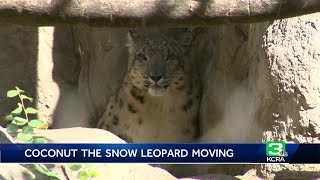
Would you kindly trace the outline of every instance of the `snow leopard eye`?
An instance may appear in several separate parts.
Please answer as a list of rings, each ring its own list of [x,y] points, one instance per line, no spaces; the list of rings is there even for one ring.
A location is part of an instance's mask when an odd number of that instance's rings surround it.
[[[175,60],[177,58],[174,56],[170,56],[165,60],[168,61]]]
[[[143,61],[147,61],[147,57],[143,54],[138,54],[136,57],[137,59]]]

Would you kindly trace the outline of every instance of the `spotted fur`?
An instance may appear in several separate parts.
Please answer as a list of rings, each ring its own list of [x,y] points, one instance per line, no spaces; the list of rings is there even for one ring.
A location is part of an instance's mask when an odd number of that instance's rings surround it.
[[[129,54],[128,71],[118,94],[110,98],[109,103],[104,114],[98,122],[98,128],[106,129],[120,136],[125,140],[131,142],[192,142],[197,136],[198,132],[197,121],[198,115],[200,86],[194,74],[186,70],[186,61],[188,58],[188,50],[184,43],[181,42],[180,36],[175,38],[160,34],[139,34],[135,32],[129,32],[128,42]]]

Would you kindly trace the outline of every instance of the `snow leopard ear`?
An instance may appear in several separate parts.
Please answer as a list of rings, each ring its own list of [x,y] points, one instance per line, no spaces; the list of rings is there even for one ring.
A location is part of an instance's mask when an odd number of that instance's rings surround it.
[[[128,38],[127,45],[129,49],[130,54],[131,53],[134,46],[136,42],[138,42],[142,37],[139,33],[133,30],[129,30],[128,34]]]
[[[142,37],[139,33],[134,30],[129,30],[128,34],[127,35],[127,45],[129,52],[129,54],[133,54],[134,53],[133,51],[135,50],[133,50],[135,46],[136,42],[140,41],[140,40]],[[132,62],[132,58],[133,57],[129,56],[128,63],[128,69],[130,69]]]
[[[133,43],[141,39],[141,35],[137,32],[133,30],[129,30],[128,35],[128,41],[129,45],[131,43]]]

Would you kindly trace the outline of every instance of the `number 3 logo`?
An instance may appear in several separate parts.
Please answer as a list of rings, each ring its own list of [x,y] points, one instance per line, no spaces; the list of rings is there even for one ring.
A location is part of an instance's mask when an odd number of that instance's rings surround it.
[[[266,155],[269,156],[279,156],[280,152],[285,151],[285,143],[283,142],[268,142],[266,145]]]

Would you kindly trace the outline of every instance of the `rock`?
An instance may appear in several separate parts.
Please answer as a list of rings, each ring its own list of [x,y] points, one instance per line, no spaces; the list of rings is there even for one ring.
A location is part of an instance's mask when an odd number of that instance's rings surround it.
[[[215,180],[239,180],[239,179],[233,176],[220,174],[208,174],[204,175],[195,176],[188,178],[183,178],[179,180],[212,180],[210,179]]]
[[[110,132],[103,130],[99,129],[89,128],[76,127],[74,128],[57,129],[43,130],[38,130],[34,131],[35,137],[43,137],[49,140],[50,143],[124,143],[126,142]]]
[[[19,164],[6,164],[0,163],[0,179],[3,180],[11,179],[14,180],[32,180],[36,177],[31,171]]]
[[[38,33],[38,29],[35,27],[13,26],[1,26],[0,31],[0,48],[4,52],[0,54],[0,75],[1,79],[0,92],[0,116],[4,117],[6,113],[10,113],[14,109],[17,107],[18,99],[10,99],[6,97],[6,92],[11,89],[13,89],[17,86],[22,89],[26,92],[28,96],[35,98],[36,103],[37,87],[36,89],[37,79],[37,66]],[[0,124],[3,124],[3,121],[0,121]],[[27,103],[28,105],[31,103]],[[34,105],[35,103],[31,104]]]
[[[245,142],[265,142],[275,140],[280,140],[292,143],[320,143],[320,85],[319,81],[320,75],[320,52],[319,48],[320,42],[320,12],[309,15],[263,23],[234,25],[226,25],[209,28],[206,33],[200,34],[195,51],[198,61],[204,64],[201,68],[203,86],[203,90],[200,114],[203,137],[201,138],[202,142],[228,143]],[[266,165],[206,165],[199,165],[194,172],[201,174],[212,173],[235,175],[242,174],[255,167],[258,175],[265,178],[281,178],[286,176],[292,178],[309,179],[315,177],[320,177],[320,164],[315,164],[270,164]]]
[[[160,168],[153,167],[147,164],[142,163],[140,164],[129,164],[99,163],[94,165],[94,169],[98,170],[99,176],[95,179],[99,180],[110,179],[130,179],[135,180],[148,179],[171,180],[175,180],[176,178],[166,171]],[[35,130],[35,137],[43,137],[49,140],[50,143],[124,143],[126,142],[113,134],[107,131],[99,129],[83,128],[77,128],[56,129],[52,130]],[[36,171],[33,165],[5,164],[0,164],[0,175],[2,175],[4,179],[11,179],[11,177],[14,179],[33,179],[33,177],[38,177],[35,179],[43,179],[48,178]],[[71,179],[77,179],[77,173],[68,168],[66,164],[46,164],[46,167],[52,171],[58,173],[63,180],[66,175]]]
[[[0,143],[13,143],[14,141],[14,140],[11,136],[6,130],[6,129],[0,126]]]
[[[320,85],[319,81],[320,75],[320,51],[319,47],[320,43],[320,13],[275,21],[267,28],[264,38],[263,49],[265,50],[267,63],[264,67],[270,72],[269,78],[273,85],[268,88],[273,93],[273,98],[264,98],[265,101],[260,110],[260,114],[266,124],[262,139],[263,142],[275,140],[281,140],[290,143],[320,143],[320,130]],[[267,165],[261,165],[261,169],[260,173],[266,177],[275,178],[280,178],[284,177],[292,179],[296,178],[301,179],[310,179],[316,177],[320,177],[320,164],[292,164],[288,165],[272,164]],[[263,109],[269,109],[269,114],[262,114]],[[265,95],[260,94],[261,97]]]
[[[257,170],[255,169],[251,169],[243,175],[235,176],[237,178],[241,180],[262,180],[262,178],[258,177],[257,174]]]

